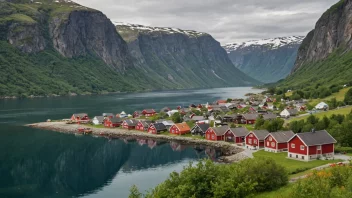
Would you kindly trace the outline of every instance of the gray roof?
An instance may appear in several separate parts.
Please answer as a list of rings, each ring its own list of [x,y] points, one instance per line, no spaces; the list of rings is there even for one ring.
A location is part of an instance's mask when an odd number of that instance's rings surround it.
[[[243,117],[247,120],[256,120],[259,114],[254,113],[252,114],[243,114]]]
[[[129,125],[127,126],[137,126],[135,125],[139,122],[136,120],[132,119],[128,119],[124,121]]]
[[[102,115],[106,117],[111,116],[115,117],[115,115],[111,113],[103,113]]]
[[[266,120],[276,119],[277,117],[277,115],[275,114],[270,114],[272,113],[268,114],[263,114],[263,119]]]
[[[298,114],[298,110],[296,109],[287,109],[291,116],[292,115],[297,115]]]
[[[228,126],[222,126],[220,127],[212,127],[213,131],[217,134],[216,135],[220,136],[225,134],[229,128]]]
[[[295,135],[293,131],[281,131],[277,132],[274,132],[270,133],[273,138],[278,142],[276,143],[284,143],[289,141],[287,140],[289,140]]]
[[[317,145],[329,144],[338,142],[325,130],[321,130],[323,131],[308,132],[304,133],[299,133],[295,134],[308,146]]]
[[[236,137],[241,137],[246,136],[249,132],[249,130],[247,128],[243,127],[238,127],[236,128],[230,128],[230,129],[234,134]]]
[[[265,138],[269,133],[267,130],[252,130],[254,131],[250,131],[254,133],[256,137],[260,140],[264,140]]]
[[[72,114],[76,117],[80,117],[81,118],[89,115],[85,113],[74,113],[76,114]]]
[[[158,131],[162,131],[167,130],[166,126],[162,123],[155,123],[153,124],[156,130]]]
[[[206,119],[202,116],[193,116],[191,119],[195,121],[198,121]]]
[[[149,127],[149,125],[153,122],[149,121],[141,121],[142,125],[145,127]]]
[[[203,124],[199,124],[195,125],[198,126],[205,134],[206,131],[210,126],[211,125],[205,123]]]
[[[105,116],[96,116],[93,118],[96,118],[101,124],[103,122],[105,118],[103,117]]]
[[[124,121],[120,118],[112,117],[114,118],[110,118],[110,121],[113,123],[121,123]]]
[[[175,124],[173,121],[169,120],[166,120],[161,122],[166,126],[171,126]]]

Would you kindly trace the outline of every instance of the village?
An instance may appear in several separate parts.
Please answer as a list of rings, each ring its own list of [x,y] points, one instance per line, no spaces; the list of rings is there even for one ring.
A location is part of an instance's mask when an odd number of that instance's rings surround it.
[[[192,104],[188,106],[178,106],[174,109],[167,107],[162,108],[159,112],[153,109],[146,109],[128,114],[123,111],[119,114],[107,113],[91,118],[85,113],[76,113],[72,115],[70,119],[65,119],[67,124],[80,124],[77,133],[89,134],[92,128],[120,128],[129,131],[138,131],[149,134],[191,137],[211,141],[221,141],[230,143],[247,150],[262,150],[267,152],[276,153],[287,152],[287,158],[303,161],[309,161],[319,159],[334,159],[334,145],[338,142],[325,130],[315,130],[313,127],[310,132],[296,133],[290,130],[282,131],[255,130],[254,126],[259,119],[270,122],[279,119],[288,119],[300,115],[307,114],[307,100],[291,101],[278,101],[273,97],[257,94],[248,94],[248,99],[236,99],[218,100],[214,102],[205,104]],[[327,111],[330,107],[324,102],[319,102],[314,109],[316,111]],[[284,105],[283,110],[279,110],[276,104]]]

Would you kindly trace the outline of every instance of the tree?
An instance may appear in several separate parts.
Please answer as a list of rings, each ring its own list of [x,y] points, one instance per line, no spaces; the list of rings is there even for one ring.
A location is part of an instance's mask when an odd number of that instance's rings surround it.
[[[255,124],[255,129],[262,129],[263,125],[264,125],[265,121],[262,116],[259,116],[256,121]]]
[[[175,123],[181,123],[182,121],[182,120],[181,116],[179,112],[174,113],[171,117],[172,121]]]
[[[345,95],[344,101],[346,105],[352,105],[352,88],[348,90]]]
[[[130,193],[129,198],[142,198],[142,193],[140,193],[138,188],[136,187],[138,186],[133,185],[130,189]]]
[[[230,98],[229,98],[225,101],[228,103],[229,103],[233,100]]]

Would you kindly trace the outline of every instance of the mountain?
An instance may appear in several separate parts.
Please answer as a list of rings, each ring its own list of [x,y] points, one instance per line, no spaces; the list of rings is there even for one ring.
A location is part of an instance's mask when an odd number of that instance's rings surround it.
[[[144,39],[140,39],[144,45],[140,48],[143,58],[139,57],[130,42],[126,42],[117,31],[115,26],[102,12],[82,6],[72,1],[66,0],[0,0],[0,97],[13,96],[33,96],[79,94],[102,93],[124,91],[194,88],[253,85],[258,82],[233,68],[231,61],[227,58],[226,53],[210,35],[203,33],[192,37],[184,33],[180,33],[169,35],[155,34],[148,44]],[[146,52],[147,48],[158,50],[158,53]],[[162,47],[159,42],[169,42]],[[136,33],[130,32],[132,38]],[[181,39],[170,39],[174,36]],[[122,36],[126,37],[126,33]]]
[[[160,76],[164,76],[170,84],[176,85],[177,87],[186,88],[190,86],[203,87],[209,87],[249,85],[254,82],[259,84],[259,82],[249,77],[242,72],[235,68],[227,56],[225,51],[217,41],[210,34],[188,30],[183,30],[175,28],[151,27],[140,25],[115,22],[117,31],[128,44],[128,48],[136,63],[137,67],[144,71],[149,75],[154,74]]]
[[[248,75],[258,80],[266,83],[275,82],[286,77],[291,71],[294,65],[297,54],[298,48],[305,37],[299,36],[292,36],[288,37],[282,37],[270,39],[256,40],[246,42],[234,43],[230,43],[223,46],[223,47],[227,52],[230,59],[235,66],[242,71]]]
[[[325,12],[318,21],[315,26],[315,29],[308,33],[299,49],[295,65],[290,76],[278,84],[283,87],[300,88],[309,87],[305,89],[316,89],[319,87],[324,87],[328,89],[346,84],[352,84],[352,50],[352,0],[341,0]]]

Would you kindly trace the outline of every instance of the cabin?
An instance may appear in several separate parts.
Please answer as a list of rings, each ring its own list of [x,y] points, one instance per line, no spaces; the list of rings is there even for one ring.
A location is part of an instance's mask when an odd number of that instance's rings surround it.
[[[123,122],[121,118],[117,118],[113,117],[115,118],[106,118],[104,121],[104,126],[110,128],[118,127],[121,126],[122,122]]]
[[[252,113],[248,114],[243,114],[242,117],[243,123],[248,124],[255,124],[256,121],[259,115],[260,114],[255,113]]]
[[[208,128],[208,129],[205,134],[207,140],[216,141],[222,141],[224,140],[224,136],[227,131],[230,128],[227,126],[222,126],[220,127],[212,127]]]
[[[238,115],[234,114],[230,115],[228,115],[218,116],[223,123],[235,123],[237,121]]]
[[[171,134],[180,135],[182,135],[190,132],[191,129],[190,128],[187,124],[188,123],[177,123],[179,124],[174,124],[174,125],[169,128],[171,129],[169,129]]]
[[[71,121],[88,121],[89,119],[88,114],[84,113],[76,113],[71,116]]]
[[[142,114],[147,117],[150,117],[156,115],[156,113],[154,109],[146,109],[142,111]]]
[[[278,132],[273,132],[269,134],[265,137],[264,144],[265,145],[264,149],[265,151],[278,153],[279,152],[287,151],[287,142],[294,136],[294,132],[290,131],[280,131]]]
[[[316,131],[314,129],[310,132],[300,133],[295,134],[290,140],[289,139],[287,144],[288,150],[288,158],[306,161],[308,161],[321,158],[322,157],[330,158],[334,157],[334,146],[337,142],[326,130]]]
[[[125,118],[129,116],[125,113],[127,112],[122,111],[121,113],[116,115],[116,117]]]
[[[96,116],[92,119],[92,123],[95,125],[100,125],[104,123],[104,118],[105,120],[104,116]]]
[[[296,116],[298,114],[298,110],[296,109],[284,109],[280,114],[280,116],[284,118],[288,118],[292,116]]]
[[[167,131],[167,130],[166,126],[162,123],[153,123],[151,124],[150,125],[148,129],[147,128],[148,133],[155,134],[160,134],[160,132],[162,132]]]
[[[270,133],[266,130],[252,130],[254,131],[250,131],[245,138],[245,144],[247,149],[252,149],[254,150],[259,149],[264,147],[264,141],[265,137]]]
[[[122,128],[129,129],[129,130],[134,129],[135,129],[136,125],[137,125],[138,121],[133,119],[126,119],[128,120],[124,120],[122,124]]]
[[[206,118],[204,116],[200,116],[192,115],[191,118],[192,121],[196,121],[196,122],[205,120]]]
[[[152,122],[150,121],[145,121],[142,120],[138,121],[138,122],[135,128],[135,129],[141,131],[147,131],[149,127]]]
[[[243,127],[239,127],[235,128],[229,128],[224,135],[224,140],[228,142],[233,142],[237,144],[241,144],[245,142],[245,138],[246,136],[249,132],[247,128]]]
[[[132,116],[134,118],[140,118],[138,117],[142,116],[142,111],[135,111]]]
[[[191,130],[191,134],[194,135],[205,136],[205,132],[207,131],[210,126],[209,124],[203,123],[200,124],[200,123],[196,124]]]
[[[318,110],[328,110],[329,108],[328,104],[325,103],[325,102],[321,102],[314,107]]]
[[[108,117],[112,118],[116,116],[112,113],[103,113],[102,116],[106,118]]]

